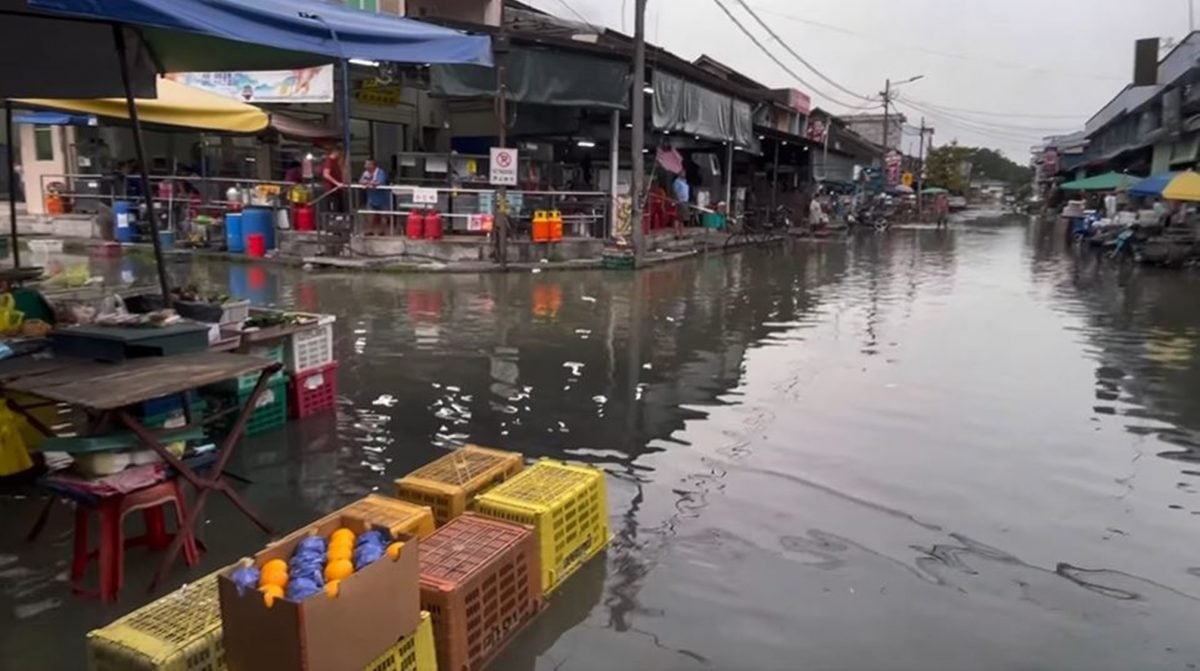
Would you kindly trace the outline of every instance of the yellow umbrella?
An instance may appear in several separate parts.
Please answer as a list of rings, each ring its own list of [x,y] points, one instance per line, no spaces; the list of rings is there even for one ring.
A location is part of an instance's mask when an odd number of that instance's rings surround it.
[[[1200,202],[1200,173],[1193,171],[1185,171],[1170,181],[1162,193],[1162,197],[1169,200]]]
[[[144,123],[239,133],[253,133],[267,128],[269,116],[259,108],[160,77],[157,82],[158,97],[154,99],[136,99],[139,120]],[[20,99],[15,102],[27,105],[121,119],[129,119],[125,99],[107,98],[87,100],[63,99]]]

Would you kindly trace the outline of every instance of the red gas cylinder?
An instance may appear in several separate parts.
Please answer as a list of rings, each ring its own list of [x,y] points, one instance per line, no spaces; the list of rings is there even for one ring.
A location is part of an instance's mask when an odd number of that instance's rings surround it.
[[[311,231],[315,230],[315,219],[313,207],[309,205],[294,205],[294,212],[295,230],[300,231]]]
[[[410,239],[421,239],[424,233],[425,218],[421,210],[414,209],[409,212],[406,222],[406,236]]]
[[[439,240],[443,238],[443,222],[440,215],[437,211],[431,210],[425,215],[424,222],[424,239]]]

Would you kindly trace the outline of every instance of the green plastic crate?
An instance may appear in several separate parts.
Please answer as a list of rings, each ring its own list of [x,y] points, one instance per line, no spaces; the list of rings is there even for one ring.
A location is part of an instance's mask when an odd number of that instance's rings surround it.
[[[259,398],[257,407],[248,419],[244,433],[245,437],[255,436],[284,426],[287,422],[287,381],[281,377],[268,383]],[[252,388],[237,391],[236,399],[239,407],[246,403],[252,391]],[[221,420],[221,429],[226,432],[231,429],[236,417],[236,413],[232,413]]]

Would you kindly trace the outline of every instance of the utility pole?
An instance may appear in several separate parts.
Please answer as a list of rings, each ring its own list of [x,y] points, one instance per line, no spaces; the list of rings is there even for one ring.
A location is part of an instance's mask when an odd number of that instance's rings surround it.
[[[885,88],[883,94],[883,105],[882,156],[880,169],[881,187],[884,183],[884,173],[886,166],[888,151],[891,86],[890,78],[885,81]]]
[[[1189,22],[1189,34],[1195,30],[1195,11],[1194,0],[1187,0],[1188,4]]]
[[[631,155],[632,170],[631,181],[631,221],[634,246],[635,267],[640,264],[645,251],[645,244],[642,218],[644,201],[643,196],[645,176],[644,150],[645,140],[645,19],[647,0],[635,0],[635,27],[633,65]]]
[[[496,75],[496,108],[498,127],[498,144],[500,148],[507,148],[507,127],[508,123],[507,106],[506,68],[509,45],[508,33],[504,18],[504,3],[501,1],[500,32],[493,44],[494,60]],[[507,270],[507,246],[510,220],[507,187],[502,185],[498,187],[495,206],[497,215],[494,223],[497,247],[496,252],[496,260],[503,270]],[[519,174],[519,160],[517,168]]]
[[[925,122],[925,118],[921,116],[921,121],[919,143],[920,141],[919,151],[917,181],[917,190],[918,218],[923,217],[924,212],[923,207],[923,199],[925,164],[925,159],[926,143],[925,138],[926,134],[933,135],[934,128],[927,128]]]

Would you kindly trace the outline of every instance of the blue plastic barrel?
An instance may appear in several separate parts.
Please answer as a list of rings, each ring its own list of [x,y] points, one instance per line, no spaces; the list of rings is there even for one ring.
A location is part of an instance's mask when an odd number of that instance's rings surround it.
[[[135,222],[136,216],[134,207],[132,203],[125,201],[116,201],[113,208],[115,224],[114,231],[114,236],[116,241],[126,243],[135,242],[137,237]]]
[[[274,212],[272,208],[258,207],[251,207],[243,210],[242,221],[242,229],[243,241],[248,235],[259,234],[263,236],[266,250],[274,249],[276,245],[274,225]]]
[[[242,213],[229,213],[225,215],[225,233],[227,250],[232,253],[244,253],[244,247]]]
[[[175,235],[174,231],[166,230],[162,230],[158,232],[160,244],[160,247],[165,250],[170,250],[175,248]]]

